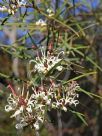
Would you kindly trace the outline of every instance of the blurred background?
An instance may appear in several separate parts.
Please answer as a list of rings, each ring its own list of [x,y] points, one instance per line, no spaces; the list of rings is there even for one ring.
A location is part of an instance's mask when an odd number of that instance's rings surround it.
[[[47,43],[46,38],[48,31],[46,28],[42,30],[34,26],[35,22],[41,19],[47,20],[43,14],[39,13],[34,9],[30,7],[20,7],[14,15],[10,15],[6,12],[0,11],[0,136],[34,136],[34,131],[30,128],[26,128],[20,132],[15,129],[15,120],[10,118],[10,114],[6,113],[4,108],[7,103],[7,98],[10,93],[6,86],[10,83],[14,85],[17,83],[27,79],[28,78],[27,71],[27,67],[28,69],[27,63],[30,58],[34,56],[34,50],[31,48],[36,45],[38,47]],[[79,52],[74,51],[75,57],[79,59],[75,62],[77,62],[78,66],[73,66],[74,71],[73,69],[64,74],[64,78],[70,79],[76,76],[78,76],[83,72],[87,73],[90,69],[96,72],[96,74],[85,77],[78,79],[78,82],[82,88],[89,92],[102,96],[102,0],[69,0],[68,2],[63,0],[50,0],[46,1],[42,0],[36,0],[36,5],[40,8],[45,10],[45,13],[47,8],[52,8],[56,15],[55,18],[63,22],[63,21],[77,31],[84,33],[79,36],[72,39],[73,34],[69,33],[64,33],[64,37],[66,34],[67,40],[67,45],[72,41],[72,47],[76,46],[79,50]],[[62,130],[63,136],[102,136],[102,100],[96,97],[90,98],[86,94],[80,93],[80,103],[77,107],[77,110],[85,115],[86,121],[88,124],[88,126],[83,123],[78,117],[69,112],[61,112],[61,117],[63,129]],[[40,136],[59,136],[58,129],[59,122],[58,115],[55,109],[48,113],[51,123],[46,124],[40,128]],[[3,4],[8,7],[10,6],[8,0],[0,0],[0,8]],[[60,33],[63,35],[64,30],[60,28]],[[31,4],[28,0],[26,4]],[[79,66],[79,65],[83,67],[83,71]],[[69,47],[61,47],[64,48],[72,48],[68,46]]]

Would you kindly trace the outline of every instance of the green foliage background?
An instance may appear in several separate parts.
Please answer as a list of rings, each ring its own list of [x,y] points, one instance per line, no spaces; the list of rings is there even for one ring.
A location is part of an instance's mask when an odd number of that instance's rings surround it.
[[[80,105],[76,107],[78,112],[72,111],[66,113],[62,112],[62,121],[64,125],[63,130],[64,135],[75,136],[79,135],[80,136],[102,136],[102,103],[101,105],[102,99],[101,100],[102,92],[102,44],[102,26],[101,28],[102,22],[102,14],[101,16],[102,8],[102,1],[98,8],[94,9],[88,5],[86,5],[90,8],[90,12],[80,12],[79,14],[75,13],[76,9],[81,4],[72,4],[66,1],[65,0],[59,9],[59,2],[56,2],[55,11],[55,15],[50,17],[48,15],[46,12],[46,9],[51,7],[51,1],[42,0],[39,7],[36,0],[33,6],[35,10],[31,12],[23,14],[21,13],[20,9],[17,11],[19,16],[19,22],[14,15],[7,15],[9,16],[1,21],[0,30],[4,32],[4,27],[11,32],[15,29],[15,32],[17,29],[26,30],[27,28],[28,33],[21,37],[15,39],[10,46],[2,44],[0,44],[0,105],[0,135],[3,136],[17,136],[15,135],[34,136],[34,131],[29,128],[22,131],[17,132],[14,126],[16,121],[8,117],[11,116],[4,111],[4,107],[7,102],[7,96],[10,94],[7,88],[7,83],[12,82],[13,84],[25,82],[28,80],[27,71],[27,64],[30,59],[34,57],[33,53],[37,51],[31,47],[36,46],[34,39],[38,36],[36,32],[38,31],[42,34],[40,36],[45,38],[39,44],[43,46],[48,44],[46,43],[52,43],[57,50],[61,50],[61,47],[67,54],[69,51],[69,57],[68,61],[70,61],[72,68],[69,72],[68,80],[63,80],[64,84],[72,80],[77,80],[80,85],[83,89],[80,90]],[[42,136],[53,135],[57,136],[58,127],[58,123],[57,119],[56,111],[52,111],[49,114],[52,121],[51,124],[52,128],[51,130],[44,126],[41,127],[40,134]],[[47,19],[48,23],[48,27],[37,27],[35,23],[41,17]],[[18,68],[19,76],[16,76],[15,70],[14,72],[12,68],[13,59],[17,57],[19,61]],[[34,17],[28,22],[25,21],[28,15],[34,15]],[[26,38],[30,38],[32,44],[29,46],[26,45]],[[65,70],[63,74],[57,75],[59,78],[66,75]],[[64,12],[62,17],[62,10],[65,5],[66,9]],[[12,21],[8,21],[11,17]],[[29,1],[32,3],[33,0]],[[74,14],[71,13],[73,10]],[[14,77],[13,72],[15,75]],[[88,125],[87,127],[86,122]],[[82,113],[82,115],[79,114]]]

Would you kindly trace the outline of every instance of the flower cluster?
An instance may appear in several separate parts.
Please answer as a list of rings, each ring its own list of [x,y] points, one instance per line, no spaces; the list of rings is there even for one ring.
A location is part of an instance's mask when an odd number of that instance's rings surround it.
[[[30,125],[34,127],[37,131],[39,129],[39,125],[45,121],[46,117],[46,113],[49,109],[49,111],[53,108],[62,110],[67,111],[67,107],[72,105],[76,106],[79,102],[78,99],[77,101],[78,95],[76,91],[79,89],[79,85],[74,81],[67,84],[69,85],[63,87],[63,86],[57,84],[52,80],[51,79],[49,85],[50,87],[43,85],[36,87],[32,87],[32,89],[33,93],[31,94],[30,95],[28,90],[25,97],[24,96],[24,89],[22,90],[20,94],[17,94],[11,86],[9,86],[12,92],[8,98],[7,101],[8,101],[8,105],[5,106],[5,111],[9,112],[12,111],[13,113],[11,116],[11,118],[15,117],[15,118],[19,117],[19,123],[15,125],[17,129],[20,129],[28,125]]]
[[[19,7],[24,6],[26,6],[27,2],[26,0],[17,0],[17,3],[13,3],[9,5],[11,6],[6,6],[8,7],[4,6],[0,7],[0,11],[4,12],[8,12],[10,14],[14,15],[16,11],[17,11]]]
[[[51,52],[50,54],[48,50],[47,54],[46,56],[45,50],[44,52],[42,48],[41,50],[41,58],[38,53],[38,56],[34,59],[36,60],[30,60],[29,64],[30,62],[30,66],[32,62],[35,63],[34,68],[32,71],[37,71],[39,73],[44,73],[45,74],[49,71],[54,67],[56,66],[56,68],[59,72],[60,71],[63,69],[63,65],[62,67],[59,63],[63,60],[60,58],[59,58],[62,53],[65,53],[63,51],[58,54],[57,56],[51,54]],[[58,66],[55,65],[59,64]]]
[[[10,14],[14,15],[14,14],[17,10],[17,6],[13,4],[9,7],[4,6],[0,7],[0,11],[4,12],[4,11],[9,13]]]
[[[19,127],[23,127],[27,125],[27,121],[33,119],[32,112],[32,107],[34,107],[34,102],[33,97],[34,99],[34,94],[32,94],[29,98],[29,91],[27,91],[25,98],[24,95],[24,89],[23,87],[22,91],[17,94],[15,90],[9,85],[9,89],[10,88],[12,92],[8,98],[7,101],[8,101],[8,105],[5,106],[5,111],[7,112],[14,111],[14,112],[11,116],[11,118],[16,117],[18,117],[19,115],[20,120]],[[16,128],[18,125],[17,123]]]
[[[45,23],[47,22],[41,19],[39,19],[35,24],[38,26],[46,26],[47,24]]]
[[[59,109],[66,111],[67,111],[67,107],[70,106],[74,105],[75,106],[80,103],[79,102],[77,99],[79,96],[79,95],[76,91],[80,88],[77,82],[73,81],[69,83],[68,82],[67,86],[57,86],[55,85],[54,89],[53,87],[54,91],[53,93],[54,93],[52,105],[52,108]]]

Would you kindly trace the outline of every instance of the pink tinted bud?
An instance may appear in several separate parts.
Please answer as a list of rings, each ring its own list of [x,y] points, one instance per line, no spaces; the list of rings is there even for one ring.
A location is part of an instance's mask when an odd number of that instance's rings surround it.
[[[13,95],[17,96],[17,93],[16,92],[10,84],[6,87],[10,89]]]

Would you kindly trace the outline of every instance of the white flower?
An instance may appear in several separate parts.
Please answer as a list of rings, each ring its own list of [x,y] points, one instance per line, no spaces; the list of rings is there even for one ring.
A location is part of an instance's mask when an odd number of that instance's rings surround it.
[[[12,111],[13,110],[12,106],[8,105],[5,106],[5,111],[8,112]]]
[[[65,103],[65,105],[69,104],[70,105],[75,105],[75,106],[80,103],[79,102],[77,99],[79,96],[80,95],[75,92],[79,89],[79,85],[74,81],[71,82],[71,84],[70,82],[68,87],[66,87],[65,91],[66,93],[64,97]]]
[[[28,125],[28,123],[26,123],[26,122],[21,120],[19,124],[18,122],[15,126],[16,129],[20,130],[24,128],[24,127]]]
[[[47,12],[50,17],[54,15],[54,11],[51,9],[47,9]]]
[[[33,125],[35,129],[35,130],[39,130],[39,123],[37,122],[36,121]]]
[[[48,100],[48,96],[44,96],[43,100],[44,98],[44,100]]]
[[[39,121],[43,123],[43,121],[42,117],[38,116],[37,119]]]
[[[53,108],[57,108],[56,105],[56,103],[54,101],[51,106]]]
[[[48,99],[46,102],[47,105],[50,105],[51,103],[51,99]]]
[[[19,130],[23,129],[24,126],[21,124],[17,124],[16,123],[15,128]]]
[[[79,85],[74,81],[73,81],[69,83],[68,82],[68,86],[63,86],[65,87],[60,88],[60,91],[58,87],[57,89],[56,87],[55,92],[53,95],[53,99],[52,102],[51,107],[57,109],[61,109],[65,111],[67,111],[67,107],[68,105],[73,106],[71,105],[77,106],[75,105],[79,104],[79,100],[76,99],[80,96],[78,95],[76,91],[79,89]],[[54,91],[54,88],[53,89]]]
[[[16,95],[16,93],[14,94],[10,94],[10,95],[7,100],[8,101],[8,105],[5,106],[5,111],[7,112],[14,111],[13,115],[11,115],[11,118],[15,117],[25,112],[25,111],[29,113],[28,114],[32,113],[32,107],[34,107],[34,101],[35,103],[34,99],[34,95],[33,94],[29,97],[31,98],[28,98],[29,92],[29,90],[27,93],[25,98],[24,95],[24,87],[22,91],[19,95]],[[14,90],[13,91],[14,93]]]
[[[67,112],[67,108],[64,106],[63,105],[62,110],[65,110],[63,111]]]
[[[41,19],[39,19],[35,24],[38,26],[46,26],[47,25],[45,21]]]
[[[17,110],[15,112],[11,117],[12,118],[17,116],[22,113],[23,113],[24,107],[22,106]]]
[[[16,109],[17,105],[17,102],[18,100],[14,98],[14,97],[11,93],[10,95],[7,99],[9,105],[6,105],[5,107],[5,111],[8,112],[9,112]]]
[[[12,95],[11,93],[7,100],[8,101],[8,105],[5,106],[5,109],[7,112],[12,111],[13,113],[10,118],[15,117],[16,119],[18,118],[16,126],[17,129],[21,129],[26,126],[28,125],[32,125],[32,122],[34,127],[37,130],[39,130],[39,127],[40,123],[43,123],[45,119],[46,113],[49,109],[49,111],[53,108],[63,110],[66,112],[67,110],[67,106],[73,106],[71,105],[77,106],[75,105],[79,104],[79,100],[76,99],[80,96],[75,92],[79,89],[79,85],[74,81],[71,82],[66,85],[62,86],[64,85],[56,84],[51,78],[48,86],[42,83],[43,84],[37,87],[32,87],[33,92],[34,93],[29,96],[29,90],[26,94],[26,97],[24,94],[24,87],[22,90],[20,94],[18,96],[15,91],[11,86]],[[48,60],[48,57],[52,59],[52,56],[47,56],[43,55],[43,59],[40,59],[39,62],[43,62],[46,57]],[[56,58],[59,59],[59,53],[58,56],[53,56],[56,61]]]
[[[60,57],[58,56],[63,53],[65,53],[63,51],[58,54],[57,56],[51,55],[50,56],[49,51],[46,56],[45,54],[45,50],[44,52],[41,48],[41,55],[43,56],[40,57],[38,56],[37,55],[36,60],[30,60],[29,64],[33,63],[31,62],[35,63],[34,70],[38,71],[40,73],[44,73],[45,74],[49,71],[63,59],[58,58]],[[62,66],[59,66],[58,68],[58,65],[56,69],[61,70],[62,68]]]
[[[47,12],[50,13],[53,11],[51,9],[47,9]]]
[[[58,66],[55,68],[59,71],[62,71],[63,67],[64,66]]]

